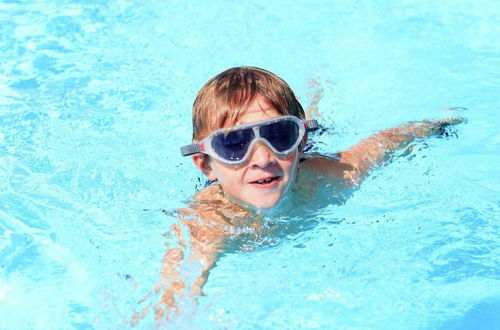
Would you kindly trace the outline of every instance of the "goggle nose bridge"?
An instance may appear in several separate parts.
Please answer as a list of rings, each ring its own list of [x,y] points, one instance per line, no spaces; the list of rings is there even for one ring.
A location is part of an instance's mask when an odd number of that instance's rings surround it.
[[[272,145],[267,139],[259,135],[258,137],[254,137],[254,138],[248,147],[243,158],[243,159],[247,159],[259,143],[260,142],[264,145],[272,152],[278,154],[280,154]]]

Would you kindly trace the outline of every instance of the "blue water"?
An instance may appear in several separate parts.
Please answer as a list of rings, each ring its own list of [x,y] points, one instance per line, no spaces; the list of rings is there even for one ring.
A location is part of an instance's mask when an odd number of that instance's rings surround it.
[[[287,80],[306,107],[312,96],[311,80],[320,83],[325,93],[319,104],[321,122],[331,130],[315,139],[319,151],[332,152],[346,148],[372,133],[407,121],[461,115],[469,121],[457,129],[456,138],[428,140],[415,145],[414,152],[377,171],[342,205],[332,205],[318,210],[289,234],[276,237],[250,252],[233,252],[223,255],[211,273],[199,302],[182,301],[183,315],[173,320],[175,328],[253,329],[262,328],[412,329],[496,329],[500,327],[500,204],[499,171],[500,9],[497,1],[358,1],[350,3],[326,1],[104,1],[1,1],[0,8],[0,329],[127,329],[132,314],[158,299],[154,295],[139,303],[159,279],[167,228],[177,220],[174,211],[200,187],[199,174],[177,149],[191,140],[191,104],[201,84],[220,71],[240,64],[266,68]],[[150,329],[155,325],[151,312],[136,328]]]

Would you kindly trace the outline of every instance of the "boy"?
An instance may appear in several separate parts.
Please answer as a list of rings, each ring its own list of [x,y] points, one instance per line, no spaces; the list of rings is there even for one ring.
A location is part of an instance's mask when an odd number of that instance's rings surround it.
[[[263,224],[263,215],[277,209],[283,214],[300,212],[308,214],[306,206],[312,199],[316,207],[341,202],[349,190],[356,188],[373,167],[382,164],[391,157],[391,151],[405,148],[415,139],[444,134],[446,126],[460,123],[461,119],[454,119],[413,123],[382,131],[333,156],[304,153],[309,131],[319,128],[316,120],[306,120],[304,110],[285,81],[270,72],[255,67],[238,67],[224,71],[207,82],[198,93],[193,106],[193,144],[180,148],[184,156],[191,156],[196,167],[200,169],[212,184],[197,193],[188,208],[180,210],[181,221],[171,229],[178,243],[167,250],[162,271],[163,280],[157,290],[162,290],[162,298],[156,309],[156,318],[160,319],[179,312],[179,298],[199,295],[211,269],[228,241],[251,236],[258,238],[271,228]],[[190,272],[198,272],[193,283],[188,284],[181,271],[182,263],[190,263]],[[322,201],[316,191],[325,189],[330,192]]]

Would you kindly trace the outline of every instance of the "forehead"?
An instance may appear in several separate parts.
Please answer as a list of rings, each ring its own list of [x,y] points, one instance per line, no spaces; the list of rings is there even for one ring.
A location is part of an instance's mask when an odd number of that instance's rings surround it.
[[[274,118],[281,116],[281,114],[265,99],[259,96],[258,96],[249,104],[247,108],[241,111],[236,121],[233,125],[230,124],[225,127],[246,124],[263,120],[267,119]]]
[[[207,111],[208,116],[205,120],[205,124],[202,132],[198,136],[198,141],[206,137],[218,129],[229,128],[238,125],[250,124],[251,123],[268,119],[282,116],[287,114],[280,113],[268,100],[258,94],[254,99],[247,104],[244,108],[237,108],[227,111],[215,112],[211,117]]]

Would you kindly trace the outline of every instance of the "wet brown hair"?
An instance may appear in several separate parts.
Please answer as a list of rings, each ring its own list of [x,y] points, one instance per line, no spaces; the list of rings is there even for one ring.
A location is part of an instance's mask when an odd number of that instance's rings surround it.
[[[229,69],[217,75],[208,81],[199,91],[194,102],[192,115],[193,127],[193,141],[198,142],[207,136],[213,131],[220,128],[234,125],[242,113],[259,94],[282,115],[292,115],[305,120],[305,113],[290,87],[285,81],[269,71],[254,67],[243,66]]]

